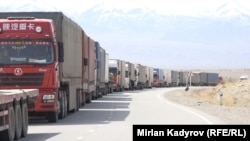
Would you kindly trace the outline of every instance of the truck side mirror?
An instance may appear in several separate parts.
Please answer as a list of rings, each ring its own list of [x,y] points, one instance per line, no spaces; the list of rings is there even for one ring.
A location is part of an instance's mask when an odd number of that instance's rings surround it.
[[[63,42],[58,42],[59,58],[58,57],[59,61],[60,62],[64,62],[64,49]]]

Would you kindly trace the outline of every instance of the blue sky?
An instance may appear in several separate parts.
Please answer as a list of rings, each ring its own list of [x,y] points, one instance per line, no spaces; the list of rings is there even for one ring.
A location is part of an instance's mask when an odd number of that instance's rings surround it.
[[[110,54],[110,58],[117,58],[154,67],[171,68],[224,68],[228,69],[241,68],[250,68],[250,44],[249,40],[250,34],[250,0],[75,0],[71,1],[67,0],[8,0],[0,0],[0,11],[61,11],[78,23],[86,32],[90,36],[95,40],[99,41],[102,47]]]

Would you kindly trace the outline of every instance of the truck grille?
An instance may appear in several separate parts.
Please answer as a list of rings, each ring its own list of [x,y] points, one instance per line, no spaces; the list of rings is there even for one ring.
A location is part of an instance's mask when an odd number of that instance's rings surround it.
[[[40,86],[42,85],[44,73],[30,73],[24,74],[21,76],[17,76],[12,73],[3,73],[5,74],[0,74],[0,86],[18,86],[16,85],[21,86]]]

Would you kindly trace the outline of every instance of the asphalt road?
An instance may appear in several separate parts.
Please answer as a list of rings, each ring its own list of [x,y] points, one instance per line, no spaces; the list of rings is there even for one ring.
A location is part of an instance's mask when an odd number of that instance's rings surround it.
[[[132,129],[134,124],[158,124],[162,125],[175,124],[218,124],[223,123],[222,121],[199,111],[173,103],[164,98],[164,93],[171,90],[176,89],[176,88],[155,88],[151,89],[146,89],[142,91],[128,91],[109,94],[97,100],[92,101],[92,103],[86,105],[77,112],[71,114],[66,118],[55,123],[47,123],[47,121],[39,119],[30,121],[28,137],[20,139],[20,141],[102,141],[132,141]]]

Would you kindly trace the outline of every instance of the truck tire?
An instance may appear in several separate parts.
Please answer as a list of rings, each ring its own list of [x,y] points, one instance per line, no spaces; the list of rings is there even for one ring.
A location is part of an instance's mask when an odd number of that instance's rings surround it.
[[[68,115],[68,99],[66,91],[63,91],[65,98],[64,102],[65,104],[65,109],[64,107],[65,113],[65,117],[69,116]]]
[[[91,103],[92,101],[92,94],[91,93],[87,93],[87,96],[86,103]]]
[[[76,107],[75,111],[79,111],[80,105],[80,99],[79,90],[76,94]]]
[[[51,122],[57,122],[58,120],[58,113],[56,112],[49,112],[48,115],[48,121]]]
[[[28,132],[28,112],[27,103],[23,103],[22,106],[22,132],[21,137],[26,137]]]
[[[84,106],[86,103],[86,96],[84,92],[82,92],[82,101],[81,106]]]
[[[110,93],[113,93],[113,89],[114,88],[110,87]]]
[[[2,139],[5,141],[5,140],[8,141],[13,141],[15,137],[15,112],[13,107],[11,105],[8,109],[8,114],[9,112],[8,117],[9,124],[8,122],[9,128],[10,129],[8,129],[4,131],[3,131],[1,135],[2,135],[1,138]]]
[[[16,122],[15,127],[15,139],[17,140],[21,137],[22,129],[22,114],[20,104],[17,104],[15,108],[15,124]]]
[[[63,92],[64,91],[59,91],[60,94],[59,95],[61,96],[60,101],[60,108],[59,119],[61,119],[65,118],[65,96]]]

